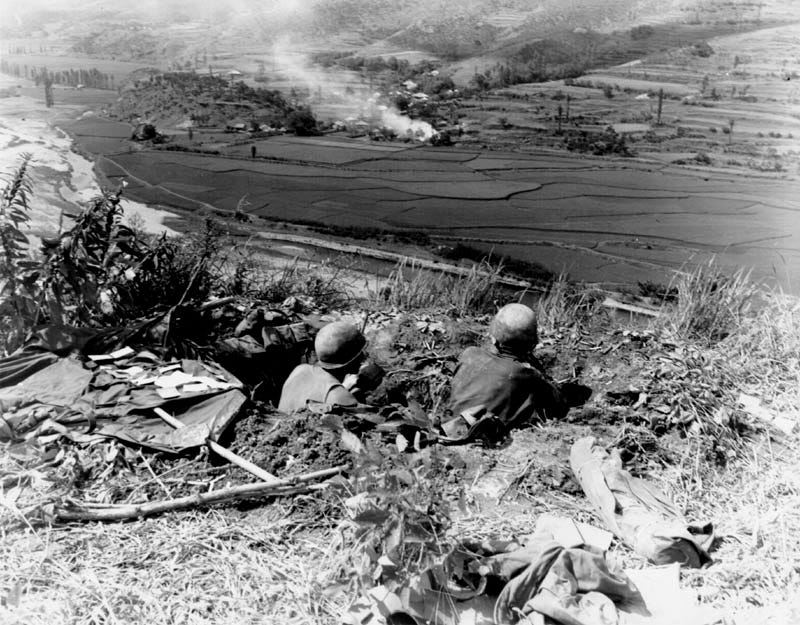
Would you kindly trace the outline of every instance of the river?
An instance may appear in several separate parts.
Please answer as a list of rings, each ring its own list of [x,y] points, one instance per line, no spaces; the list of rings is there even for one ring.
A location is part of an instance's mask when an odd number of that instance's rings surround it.
[[[53,236],[69,224],[62,217],[64,212],[75,212],[76,206],[88,201],[102,192],[92,162],[74,151],[72,139],[54,124],[55,119],[92,113],[77,105],[61,105],[51,109],[46,108],[43,101],[26,95],[0,98],[0,171],[6,179],[18,168],[26,154],[31,156],[29,171],[32,192],[29,198],[29,236],[33,242],[43,236]],[[166,232],[175,236],[176,231],[164,225],[164,220],[175,215],[123,198],[122,204],[126,220],[134,219],[141,228],[152,233]],[[20,80],[0,74],[0,90],[11,88],[13,92]]]

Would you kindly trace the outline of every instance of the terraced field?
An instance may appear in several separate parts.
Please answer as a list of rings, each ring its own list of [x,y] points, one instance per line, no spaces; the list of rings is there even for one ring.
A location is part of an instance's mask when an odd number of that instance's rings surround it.
[[[722,265],[753,267],[756,275],[797,291],[793,276],[800,275],[800,184],[790,181],[686,169],[648,162],[546,154],[537,155],[378,144],[340,137],[296,138],[283,136],[259,141],[258,154],[268,158],[218,156],[160,151],[123,152],[101,158],[97,164],[108,179],[127,178],[129,195],[138,200],[193,211],[203,207],[232,212],[243,197],[252,215],[288,221],[312,220],[334,224],[423,230],[442,243],[462,242],[518,258],[539,262],[556,272],[564,270],[578,280],[614,283],[669,279],[671,270],[715,256]]]

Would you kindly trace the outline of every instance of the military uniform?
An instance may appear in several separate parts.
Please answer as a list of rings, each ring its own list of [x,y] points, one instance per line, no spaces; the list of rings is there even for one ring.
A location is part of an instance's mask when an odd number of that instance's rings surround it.
[[[509,354],[504,354],[493,348],[468,347],[462,354],[451,385],[451,407],[456,416],[467,410],[483,409],[495,415],[509,428],[522,425],[538,415],[543,418],[562,418],[570,408],[558,388],[542,373],[531,365]]]
[[[331,374],[320,366],[305,364],[301,364],[294,369],[283,386],[278,406],[278,410],[285,413],[292,413],[306,408],[309,402],[324,405],[355,406],[358,402],[354,396]]]

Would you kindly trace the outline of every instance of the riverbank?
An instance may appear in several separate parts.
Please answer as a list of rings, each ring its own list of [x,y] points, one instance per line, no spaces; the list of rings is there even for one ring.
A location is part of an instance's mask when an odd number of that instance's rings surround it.
[[[93,162],[75,151],[72,138],[55,124],[57,119],[76,118],[92,114],[85,105],[61,104],[48,109],[42,100],[27,94],[28,81],[0,75],[0,89],[22,85],[24,94],[0,99],[0,172],[7,175],[17,168],[25,155],[30,155],[29,171],[33,192],[29,198],[30,214],[29,235],[36,239],[54,235],[66,225],[65,213],[73,212],[75,205],[84,203],[101,193],[101,186],[95,173]],[[178,217],[172,213],[152,208],[142,203],[124,198],[122,205],[127,218],[135,220],[139,227],[151,233],[167,232],[170,237],[179,233],[164,224],[166,219]]]

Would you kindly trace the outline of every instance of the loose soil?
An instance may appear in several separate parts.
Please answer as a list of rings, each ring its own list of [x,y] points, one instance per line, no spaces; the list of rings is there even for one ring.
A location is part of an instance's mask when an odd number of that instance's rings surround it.
[[[305,412],[290,416],[279,413],[261,404],[249,408],[235,423],[225,438],[230,440],[230,449],[281,479],[300,474],[350,463],[352,459],[350,452],[342,447],[339,433],[321,425],[320,415]]]

